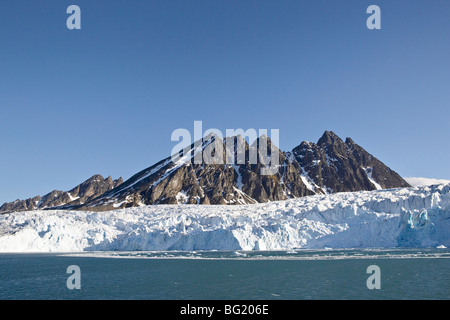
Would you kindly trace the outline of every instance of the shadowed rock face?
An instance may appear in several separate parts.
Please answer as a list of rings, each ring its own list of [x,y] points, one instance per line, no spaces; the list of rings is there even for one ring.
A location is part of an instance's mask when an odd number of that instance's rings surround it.
[[[383,189],[387,188],[408,187],[408,183],[397,174],[349,138],[345,142],[331,131],[326,131],[317,143],[303,142],[291,151],[284,152],[278,149],[267,136],[262,136],[250,145],[242,136],[228,137],[223,140],[212,134],[180,152],[178,162],[169,157],[136,174],[125,182],[121,179],[115,180],[96,175],[69,191],[54,191],[44,196],[5,204],[0,208],[0,212],[40,209],[45,208],[65,208],[98,211],[152,204],[248,204],[297,198],[309,195],[339,192]],[[271,168],[270,175],[263,174],[263,168]],[[203,161],[197,161],[201,154]],[[272,154],[279,157],[271,158]]]

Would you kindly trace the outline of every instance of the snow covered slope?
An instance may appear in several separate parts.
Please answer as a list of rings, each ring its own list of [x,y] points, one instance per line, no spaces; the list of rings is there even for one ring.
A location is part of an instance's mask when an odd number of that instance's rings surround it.
[[[450,180],[440,179],[427,178],[419,177],[410,177],[408,178],[404,178],[410,185],[415,187],[420,186],[428,186],[438,184],[449,184],[450,182]]]
[[[296,199],[258,204],[229,206],[223,205],[156,205],[131,208],[105,212],[91,212],[58,210],[52,211],[32,211],[0,215],[0,252],[100,251],[109,250],[269,250],[301,248],[414,247],[450,246],[450,184],[430,186],[310,196]]]

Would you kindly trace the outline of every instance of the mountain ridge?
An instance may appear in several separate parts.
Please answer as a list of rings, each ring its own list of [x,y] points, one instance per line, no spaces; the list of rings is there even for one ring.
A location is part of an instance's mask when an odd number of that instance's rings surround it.
[[[81,184],[67,193],[58,192],[44,196],[51,199],[64,197],[66,201],[46,203],[45,208],[56,208],[80,210],[100,211],[154,204],[249,204],[291,199],[317,194],[325,194],[341,192],[385,189],[411,186],[402,177],[349,138],[344,141],[332,131],[325,131],[316,143],[304,141],[290,151],[282,151],[265,135],[258,138],[250,145],[243,136],[238,135],[222,139],[213,134],[193,143],[177,154],[168,157],[137,173],[125,181],[121,178],[113,181],[109,176],[106,188],[97,188],[97,192],[78,200],[76,190]],[[37,199],[31,198],[20,205],[25,209]],[[274,171],[269,176],[261,173],[269,168]],[[226,148],[234,145],[232,151]],[[268,150],[260,150],[262,145]],[[203,157],[202,161],[198,161],[199,156]],[[19,207],[10,204],[10,208]],[[0,209],[0,214],[5,204]]]
[[[124,181],[121,177],[115,180],[113,180],[110,175],[106,178],[98,174],[96,174],[68,191],[54,190],[41,197],[40,195],[28,199],[22,200],[18,199],[12,202],[7,202],[0,206],[0,213],[5,213],[19,211],[24,211],[59,207],[80,205],[120,185]]]
[[[100,211],[153,204],[247,204],[290,199],[309,195],[351,191],[374,190],[386,188],[409,187],[410,185],[392,170],[349,138],[345,142],[331,131],[326,131],[316,143],[304,142],[290,151],[280,151],[276,145],[272,150],[272,143],[267,136],[261,136],[250,145],[241,135],[221,139],[213,135],[204,138],[199,149],[200,144],[195,142],[185,149],[183,153],[184,161],[173,162],[170,156],[165,159],[131,177],[120,186],[75,209]],[[261,169],[272,166],[271,159],[267,159],[258,148],[260,144],[267,145],[267,150],[278,151],[278,160],[275,173],[271,175],[261,175]],[[213,142],[217,144],[212,153],[220,163],[216,164],[195,163],[198,152],[209,152]],[[227,143],[231,138],[234,143],[234,163],[227,163]],[[251,153],[256,147],[258,160],[256,164],[251,161]],[[239,152],[243,155],[240,163],[236,160]],[[236,147],[239,141],[243,144],[240,149]]]

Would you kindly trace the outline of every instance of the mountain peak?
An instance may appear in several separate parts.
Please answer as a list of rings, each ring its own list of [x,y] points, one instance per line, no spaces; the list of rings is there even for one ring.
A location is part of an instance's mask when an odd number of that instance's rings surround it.
[[[272,142],[272,140],[265,134],[263,134],[258,137],[257,138],[252,144],[253,147],[257,147],[260,152],[264,152],[266,150],[260,150],[261,144],[269,149],[272,148],[272,144],[275,147],[274,150],[278,150],[278,146]]]
[[[355,145],[356,143],[349,137],[347,137],[345,141],[345,144],[350,145]]]
[[[321,146],[322,145],[326,144],[326,145],[338,143],[343,143],[343,142],[340,137],[336,135],[333,131],[325,131],[321,138],[318,140],[317,145]]]

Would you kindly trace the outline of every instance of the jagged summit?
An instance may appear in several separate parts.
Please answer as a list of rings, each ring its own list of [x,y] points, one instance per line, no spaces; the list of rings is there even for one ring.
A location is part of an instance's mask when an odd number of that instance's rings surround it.
[[[355,144],[355,142],[349,137],[347,137],[345,141],[345,144],[350,145]]]
[[[271,152],[268,152],[269,159],[265,158],[259,148],[264,145],[271,151],[272,143],[268,137],[260,137],[250,145],[240,136],[228,137],[223,140],[216,136],[209,136],[200,143],[196,141],[177,155],[176,161],[169,157],[146,169],[132,177],[117,188],[80,207],[84,209],[96,209],[103,210],[121,207],[127,207],[148,204],[244,204],[286,199],[292,196],[297,197],[312,194],[303,183],[299,172],[299,168],[287,160],[285,154],[276,148],[279,154],[279,162],[282,166],[275,175],[267,176],[261,174],[261,170],[267,165],[271,166],[270,159]],[[204,157],[203,162],[196,162],[199,155]],[[231,152],[226,148],[233,145]],[[253,158],[257,158],[257,163],[253,162]],[[292,188],[285,187],[291,183]]]
[[[408,187],[409,184],[393,171],[376,158],[354,142],[351,138],[346,138],[345,142],[331,131],[326,131],[316,144],[312,143],[303,143],[293,149],[293,153],[296,159],[304,170],[306,175],[311,178],[312,182],[323,191],[328,193],[350,191],[370,190],[400,187]]]
[[[343,143],[342,139],[336,135],[333,131],[325,131],[324,133],[319,140],[318,139],[317,145],[326,145],[338,143]]]
[[[408,183],[392,170],[349,138],[344,141],[332,131],[326,131],[316,143],[304,141],[290,151],[282,151],[266,136],[261,136],[250,144],[240,135],[222,138],[212,133],[200,141],[196,141],[171,157],[166,158],[134,175],[126,181],[94,176],[68,192],[55,191],[39,199],[28,199],[21,203],[3,205],[0,210],[11,210],[55,207],[99,211],[153,204],[247,204],[281,200],[319,194],[403,187],[409,187]],[[269,174],[263,172],[270,167]]]

